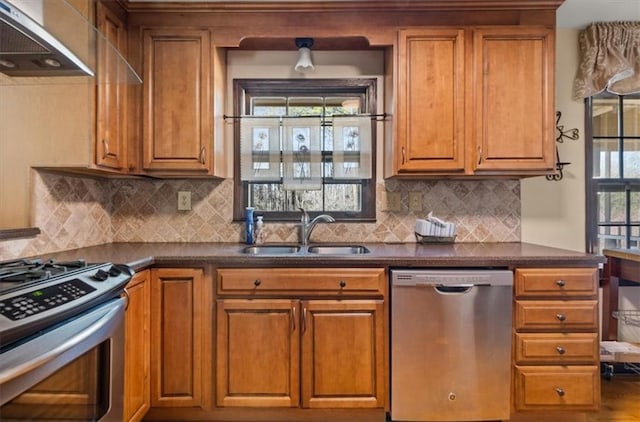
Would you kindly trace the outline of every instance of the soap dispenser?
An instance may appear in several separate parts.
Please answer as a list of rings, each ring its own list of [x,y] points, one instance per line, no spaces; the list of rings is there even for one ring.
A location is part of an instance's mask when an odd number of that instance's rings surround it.
[[[264,225],[263,216],[259,215],[255,224],[254,237],[254,242],[257,244],[263,244],[264,242]]]
[[[254,243],[254,207],[245,207],[245,240],[246,244],[251,245]]]

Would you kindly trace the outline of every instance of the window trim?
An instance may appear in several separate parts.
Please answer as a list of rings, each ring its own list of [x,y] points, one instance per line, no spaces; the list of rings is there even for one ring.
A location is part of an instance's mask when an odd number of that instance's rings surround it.
[[[639,225],[639,223],[633,223],[630,219],[631,204],[630,192],[635,191],[640,191],[640,178],[594,178],[594,138],[593,115],[593,97],[586,97],[585,102],[585,190],[586,201],[585,208],[586,240],[586,252],[591,253],[603,253],[599,248],[599,227],[603,226],[622,227],[626,229],[626,246],[630,248],[631,228]],[[607,192],[626,192],[627,205],[625,211],[625,223],[600,224],[598,220],[598,191]],[[617,95],[620,114],[618,122],[618,142],[624,143],[624,139],[634,139],[638,136],[625,136],[623,131],[624,125],[624,97],[637,97],[630,95]],[[619,174],[624,175],[623,170],[624,162],[623,157],[624,149],[620,147]]]
[[[348,78],[346,79],[233,79],[233,108],[235,116],[241,116],[243,111],[248,107],[249,98],[245,94],[246,90],[266,96],[276,96],[283,93],[290,96],[292,85],[299,93],[314,93],[320,91],[324,94],[331,94],[352,93],[356,89],[364,91],[363,95],[366,103],[367,114],[377,115],[377,80],[373,78]],[[356,215],[351,212],[329,212],[337,221],[346,222],[376,222],[376,169],[377,131],[374,123],[371,133],[372,150],[371,155],[371,179],[365,179],[361,180],[362,199],[362,211]],[[233,209],[233,221],[244,221],[244,209],[248,204],[248,198],[246,194],[248,182],[241,180],[239,163],[240,151],[240,125],[238,119],[234,119],[234,164]],[[277,218],[272,214],[268,221],[279,222],[298,222],[300,218],[300,212],[277,212]],[[309,216],[314,217],[323,213],[322,211],[310,211]],[[271,213],[261,213],[268,217]]]

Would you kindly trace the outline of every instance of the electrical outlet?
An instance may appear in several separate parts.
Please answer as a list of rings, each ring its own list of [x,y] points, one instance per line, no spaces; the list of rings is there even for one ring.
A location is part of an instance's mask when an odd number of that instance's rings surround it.
[[[423,196],[421,192],[410,192],[409,195],[409,210],[412,211],[416,212],[418,211],[422,211],[422,202]]]
[[[179,191],[178,194],[178,202],[177,209],[180,211],[187,211],[191,210],[191,192],[189,191]]]
[[[386,192],[387,198],[387,208],[386,206],[387,211],[401,211],[401,194],[398,192]]]

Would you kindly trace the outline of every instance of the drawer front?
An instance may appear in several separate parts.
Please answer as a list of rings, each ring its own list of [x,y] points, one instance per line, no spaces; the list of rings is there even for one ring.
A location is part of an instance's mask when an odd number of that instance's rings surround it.
[[[517,269],[515,273],[515,293],[517,297],[594,297],[597,295],[598,283],[598,272],[597,268],[559,268],[557,269],[550,268],[546,269]]]
[[[575,330],[580,331],[593,331],[597,330],[598,325],[598,309],[596,300],[574,301],[516,301],[515,314],[515,324],[516,330],[528,330],[537,331],[541,330],[566,332]]]
[[[517,333],[515,338],[516,364],[597,364],[599,357],[599,343],[597,333],[572,333],[568,334],[544,333]]]
[[[371,295],[383,295],[386,290],[386,277],[385,270],[381,268],[266,268],[262,269],[217,269],[218,294],[282,295],[288,292],[298,294],[312,294]]]
[[[515,405],[517,410],[597,410],[600,405],[600,391],[599,366],[533,366],[531,367],[516,367]]]

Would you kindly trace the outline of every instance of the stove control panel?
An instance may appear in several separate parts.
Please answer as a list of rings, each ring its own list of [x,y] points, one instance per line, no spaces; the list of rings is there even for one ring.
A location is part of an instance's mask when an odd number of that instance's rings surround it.
[[[20,295],[5,299],[0,301],[0,314],[14,321],[26,318],[65,304],[82,297],[96,290],[95,288],[78,279],[72,279],[67,281],[40,289],[31,291]]]

